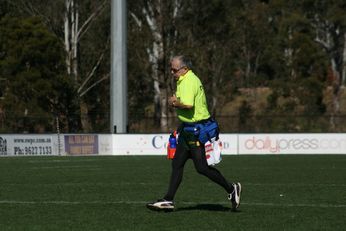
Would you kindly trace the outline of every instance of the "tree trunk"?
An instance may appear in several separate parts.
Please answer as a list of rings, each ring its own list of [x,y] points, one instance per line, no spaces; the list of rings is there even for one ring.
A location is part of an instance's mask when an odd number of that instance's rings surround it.
[[[71,58],[71,53],[70,32],[70,9],[71,11],[70,3],[71,5],[70,0],[66,0],[65,3],[65,7],[64,26],[64,42],[66,54],[66,64],[67,72],[70,76],[71,72],[71,65],[72,67]]]
[[[333,91],[332,92],[332,113],[330,118],[330,122],[332,130],[332,131],[336,131],[338,122],[337,116],[340,110],[340,85],[341,83],[340,78],[340,74],[338,70],[337,69],[336,62],[333,58],[331,61],[331,63],[333,76],[332,83],[332,87]]]
[[[92,132],[92,126],[88,113],[88,105],[85,101],[83,97],[80,100],[80,106],[81,120],[81,124],[84,132],[89,133],[87,132]]]
[[[332,88],[332,104],[331,106],[332,110],[330,118],[330,123],[331,131],[337,131],[338,123],[337,116],[340,110],[340,93],[341,85],[344,77],[344,68],[345,62],[344,62],[346,55],[346,41],[344,41],[344,47],[343,54],[338,53],[338,46],[335,41],[338,41],[338,33],[332,33],[336,27],[331,24],[328,20],[326,20],[314,26],[316,30],[316,36],[315,41],[319,44],[325,49],[329,56],[332,70],[332,78],[331,82]],[[341,65],[343,65],[338,67],[337,56],[344,58]],[[346,34],[343,34],[344,38],[345,38]]]
[[[66,54],[66,59],[67,73],[75,80],[76,87],[80,86],[78,90],[78,95],[80,104],[79,107],[81,113],[80,118],[83,132],[88,132],[92,131],[92,125],[89,118],[88,113],[89,112],[88,105],[82,97],[90,88],[86,90],[82,91],[85,85],[86,81],[89,81],[95,71],[92,71],[82,84],[82,78],[80,78],[79,71],[78,61],[79,57],[78,49],[79,41],[83,35],[88,29],[90,24],[99,14],[103,10],[105,6],[107,1],[105,1],[96,8],[87,19],[80,27],[79,22],[79,4],[78,0],[65,0],[64,30],[64,42]],[[102,54],[99,60],[92,69],[93,70],[98,66],[102,60],[103,56]]]
[[[168,129],[168,106],[167,102],[168,92],[168,84],[169,80],[165,79],[165,58],[167,54],[164,45],[164,31],[163,33],[164,23],[163,6],[161,2],[157,2],[156,4],[152,3],[147,3],[148,5],[143,8],[142,12],[151,32],[153,39],[153,46],[147,49],[147,53],[152,67],[152,73],[154,92],[154,118],[155,124],[159,125],[162,132],[166,132]],[[178,0],[174,2],[175,5],[173,9],[173,20],[177,16],[180,3]],[[138,23],[138,18],[132,14],[132,15]],[[171,42],[168,39],[167,43]],[[176,38],[170,38],[174,40]]]
[[[345,85],[346,79],[346,34],[345,32],[343,36],[344,38],[343,50],[342,63],[342,72],[341,85]]]
[[[78,1],[72,0],[66,0],[65,3],[66,9],[64,26],[65,36],[65,44],[66,56],[67,72],[74,80],[77,87],[81,83],[80,78],[78,70],[79,70],[78,63],[78,57],[79,23],[79,14]],[[83,98],[80,98],[80,103],[79,107],[80,111],[80,117],[82,129],[83,132],[88,132],[92,130],[90,120],[88,117],[88,106]],[[79,97],[79,95],[76,96]]]

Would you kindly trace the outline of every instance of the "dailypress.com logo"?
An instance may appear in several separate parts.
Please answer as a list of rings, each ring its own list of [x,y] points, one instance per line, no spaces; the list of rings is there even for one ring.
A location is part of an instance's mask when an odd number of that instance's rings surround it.
[[[244,145],[247,150],[251,150],[266,151],[272,153],[279,153],[284,150],[315,150],[319,149],[328,150],[346,150],[346,138],[342,139],[330,138],[320,138],[322,139],[314,138],[275,138],[268,136],[261,138],[253,136],[252,138],[246,139]]]

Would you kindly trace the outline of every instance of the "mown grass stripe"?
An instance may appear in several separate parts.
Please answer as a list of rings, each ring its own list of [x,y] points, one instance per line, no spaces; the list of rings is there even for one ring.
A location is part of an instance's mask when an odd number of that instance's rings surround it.
[[[89,204],[126,204],[145,205],[149,201],[28,201],[6,200],[0,200],[0,204],[27,204],[31,205],[50,204],[70,205]],[[276,203],[254,202],[245,202],[241,205],[251,206],[255,206],[276,207],[305,207],[328,208],[346,208],[346,204],[313,204],[295,203],[291,203],[287,204],[283,203]],[[182,205],[188,205],[209,204],[213,204],[230,205],[230,202],[213,202],[209,201],[199,202],[193,202],[183,201],[176,203]]]

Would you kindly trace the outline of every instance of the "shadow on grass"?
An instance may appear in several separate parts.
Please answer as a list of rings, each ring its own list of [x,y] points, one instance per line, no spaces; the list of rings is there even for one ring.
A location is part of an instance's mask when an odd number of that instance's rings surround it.
[[[199,204],[195,205],[186,207],[180,207],[175,210],[176,212],[183,211],[199,210],[212,211],[230,212],[232,211],[231,208],[223,206],[224,205],[214,204]],[[241,211],[236,211],[239,212]]]

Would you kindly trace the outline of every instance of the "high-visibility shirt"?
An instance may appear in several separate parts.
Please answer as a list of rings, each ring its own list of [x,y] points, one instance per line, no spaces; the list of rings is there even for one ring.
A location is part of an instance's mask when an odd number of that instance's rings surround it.
[[[199,78],[190,70],[184,75],[180,76],[177,82],[177,87],[176,96],[179,101],[185,105],[194,106],[190,109],[177,109],[176,111],[179,119],[183,122],[197,122],[203,120],[208,119],[210,116],[207,105],[206,98],[203,86]]]

